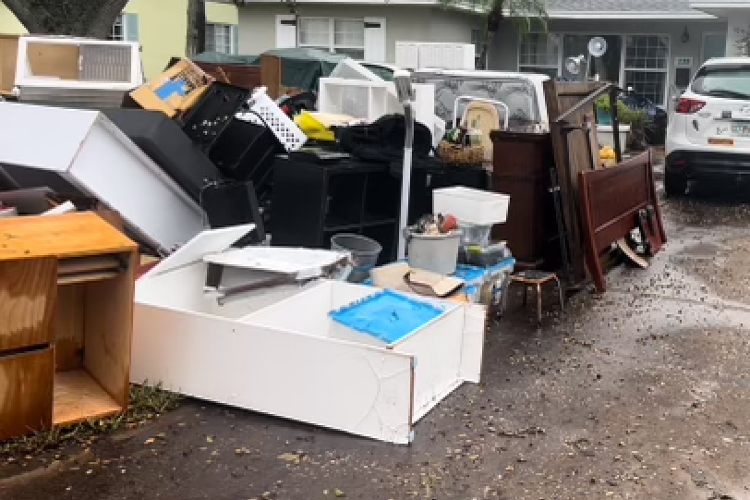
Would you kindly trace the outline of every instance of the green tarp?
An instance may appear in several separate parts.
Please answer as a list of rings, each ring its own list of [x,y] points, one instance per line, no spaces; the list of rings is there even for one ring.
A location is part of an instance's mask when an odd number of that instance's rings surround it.
[[[270,50],[264,53],[278,57],[281,62],[281,84],[288,87],[296,87],[308,90],[318,90],[318,78],[329,76],[338,63],[348,56],[310,48],[288,48]],[[222,64],[237,64],[256,65],[260,64],[260,56],[240,55],[231,55],[208,52],[193,57],[192,61]]]
[[[191,58],[194,62],[199,62],[220,64],[256,65],[260,63],[260,57],[253,55],[233,55],[214,52],[204,52],[206,53],[199,54]]]

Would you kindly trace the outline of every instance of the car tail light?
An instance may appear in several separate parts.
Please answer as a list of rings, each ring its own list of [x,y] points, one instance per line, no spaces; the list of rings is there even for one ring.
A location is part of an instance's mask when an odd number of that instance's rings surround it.
[[[676,113],[687,114],[692,114],[697,112],[703,108],[706,104],[704,101],[695,99],[687,98],[680,98],[676,108]]]

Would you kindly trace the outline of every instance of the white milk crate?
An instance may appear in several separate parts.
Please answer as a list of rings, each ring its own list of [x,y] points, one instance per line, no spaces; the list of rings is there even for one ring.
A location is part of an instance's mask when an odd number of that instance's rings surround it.
[[[303,147],[307,140],[307,137],[301,129],[288,117],[284,113],[272,99],[267,95],[265,87],[260,87],[254,91],[249,101],[250,109],[262,117],[262,120],[253,113],[239,113],[237,117],[255,124],[269,127],[279,140],[283,146],[288,152],[298,150]]]

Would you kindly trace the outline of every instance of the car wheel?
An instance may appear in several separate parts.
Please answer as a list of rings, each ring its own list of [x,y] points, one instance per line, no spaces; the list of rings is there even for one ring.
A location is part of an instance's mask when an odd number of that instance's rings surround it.
[[[685,195],[688,185],[688,181],[685,175],[681,174],[665,172],[664,183],[665,192],[668,197],[679,197]]]

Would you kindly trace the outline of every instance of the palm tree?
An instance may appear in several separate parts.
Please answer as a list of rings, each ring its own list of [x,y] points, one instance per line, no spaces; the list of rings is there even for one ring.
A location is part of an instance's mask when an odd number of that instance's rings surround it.
[[[547,31],[548,22],[547,5],[547,0],[439,0],[442,6],[460,9],[466,9],[481,13],[485,18],[482,36],[482,51],[480,60],[482,65],[486,66],[487,50],[504,20],[508,18],[515,24],[522,37],[530,33],[536,22],[543,32]]]

